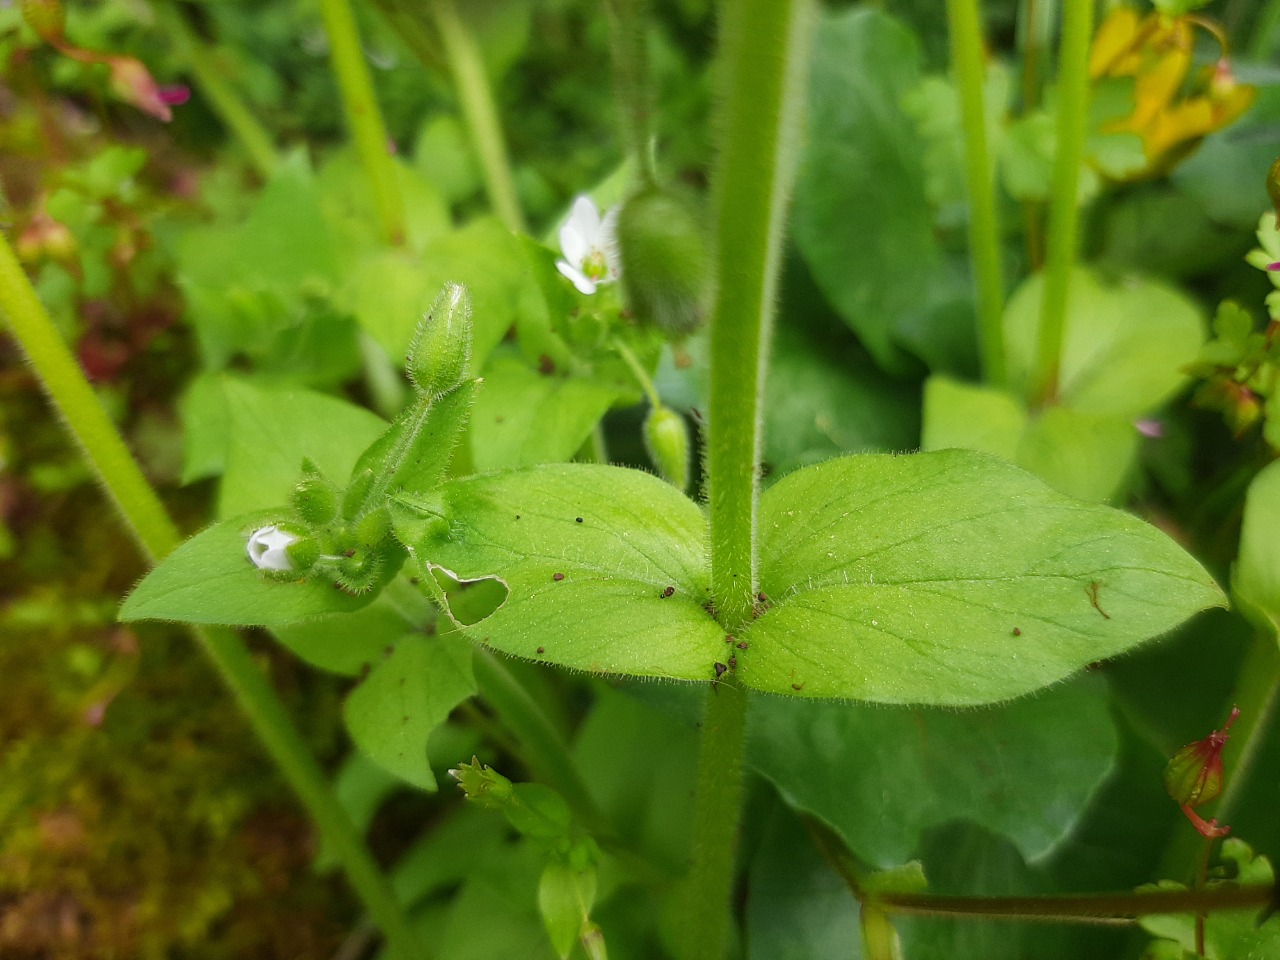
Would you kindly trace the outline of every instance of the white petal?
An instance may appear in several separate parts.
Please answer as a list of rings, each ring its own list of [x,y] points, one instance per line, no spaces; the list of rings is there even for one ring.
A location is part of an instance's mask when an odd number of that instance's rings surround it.
[[[560,228],[559,235],[560,245],[565,258],[576,267],[580,267],[586,259],[590,248],[587,241],[570,221]]]
[[[586,295],[594,294],[597,284],[574,266],[563,260],[556,260],[556,266],[560,273],[572,281],[575,287],[582,293]]]
[[[588,248],[596,245],[601,225],[601,220],[599,212],[594,202],[587,195],[580,195],[574,201],[568,221],[566,225],[575,231]],[[566,256],[573,261],[566,251]]]
[[[257,529],[250,535],[246,548],[251,561],[260,569],[280,571],[288,571],[294,569],[286,548],[298,540],[297,536],[273,525]]]

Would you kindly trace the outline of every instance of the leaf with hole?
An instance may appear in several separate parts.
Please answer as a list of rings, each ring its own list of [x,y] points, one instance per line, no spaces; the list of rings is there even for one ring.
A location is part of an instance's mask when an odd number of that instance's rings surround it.
[[[698,507],[663,480],[639,471],[601,465],[561,464],[445,482],[436,494],[399,500],[395,521],[397,533],[421,564],[443,568],[459,581],[498,577],[506,587],[507,597],[487,618],[459,628],[470,638],[510,654],[592,672],[698,680],[712,680],[714,662],[727,658],[724,633],[704,608],[710,594],[704,518]]]

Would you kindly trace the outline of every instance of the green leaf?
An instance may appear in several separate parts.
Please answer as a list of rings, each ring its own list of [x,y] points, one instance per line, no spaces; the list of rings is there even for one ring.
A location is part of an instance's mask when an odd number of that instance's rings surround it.
[[[386,422],[368,411],[336,398],[304,389],[264,388],[226,377],[223,382],[229,431],[225,470],[219,495],[219,515],[226,517],[287,503],[291,492],[300,476],[303,457],[313,460],[323,473],[340,483],[345,481],[361,452],[387,429]]]
[[[1280,630],[1280,462],[1275,462],[1263,469],[1253,480],[1246,496],[1238,557],[1232,571],[1232,593],[1242,612],[1259,627],[1275,634]]]
[[[320,669],[346,676],[358,676],[380,660],[388,649],[407,632],[417,626],[406,614],[406,607],[421,596],[403,581],[396,581],[380,592],[377,599],[359,611],[279,628],[275,631],[276,639],[302,660]],[[418,622],[428,622],[424,615]]]
[[[1133,276],[1112,284],[1087,267],[1074,269],[1070,283],[1058,397],[1062,405],[1082,413],[1138,417],[1161,405],[1188,382],[1181,369],[1194,360],[1204,338],[1204,319],[1198,306],[1179,291],[1155,280]],[[1035,356],[1043,294],[1043,275],[1031,276],[1012,294],[1006,308],[1004,322],[1010,381],[1023,394],[1028,390]]]
[[[634,470],[590,464],[563,464],[448,481],[435,496],[406,503],[396,520],[397,531],[421,563],[444,568],[458,580],[498,577],[509,591],[505,602],[481,622],[459,628],[472,639],[510,654],[594,672],[711,680],[715,661],[726,659],[724,633],[703,608],[710,592],[704,516],[695,504],[659,478]]]
[[[333,788],[338,799],[351,821],[361,833],[367,831],[379,807],[400,785],[400,781],[357,751],[353,751],[345,760],[334,779]],[[320,847],[313,862],[313,869],[322,874],[332,872],[340,866],[341,862],[326,835],[320,834]]]
[[[900,457],[874,455],[839,459],[795,472],[764,493],[760,510],[761,551],[760,584],[773,605],[744,632],[751,651],[739,658],[739,672],[747,686],[778,693],[922,704],[982,704],[1015,697],[1064,678],[1089,663],[1116,654],[1167,631],[1198,610],[1223,603],[1220,589],[1200,566],[1162,533],[1126,514],[1064,498],[1024,472],[986,455],[953,450]]]
[[[223,391],[224,379],[217,374],[205,372],[196,376],[187,386],[178,404],[183,434],[183,469],[181,481],[184,485],[223,473],[228,443],[228,429],[226,403]]]
[[[962,384],[935,375],[925,385],[925,424],[921,446],[927,451],[956,447],[990,453],[1019,464],[1060,492],[1079,499],[1100,502],[1116,496],[1134,463],[1140,438],[1129,417],[1082,414],[1060,406],[1046,408],[1032,418],[1021,402],[1003,391],[991,387]]]
[[[401,638],[392,653],[349,695],[344,707],[344,720],[354,743],[372,762],[413,785],[433,792],[437,783],[427,760],[426,746],[431,731],[445,721],[455,706],[475,693],[476,687],[472,671],[472,650],[470,644],[457,635],[446,633],[432,637],[410,634]]]
[[[203,624],[281,626],[328,614],[350,612],[368,605],[374,595],[353,596],[335,588],[331,582],[318,580],[291,582],[271,579],[254,567],[245,550],[250,532],[281,519],[284,509],[261,512],[221,521],[185,542],[148,574],[123,603],[119,613],[121,621],[166,620]]]
[[[1280,920],[1272,916],[1259,925],[1260,915],[1258,909],[1210,913],[1205,922],[1205,959],[1210,960],[1274,960],[1280,956]],[[1243,840],[1232,837],[1223,841],[1222,859],[1234,865],[1235,881],[1244,884],[1274,884],[1274,870],[1266,857],[1255,854]],[[1175,942],[1185,950],[1195,952],[1195,918],[1190,915],[1154,915],[1140,918],[1142,927],[1155,936]],[[1186,890],[1186,886],[1170,881],[1163,881],[1146,889]],[[1209,889],[1219,885],[1218,881],[1210,881]]]
[[[816,32],[808,110],[809,128],[822,134],[810,137],[797,176],[794,217],[795,239],[819,286],[845,322],[857,333],[882,368],[903,369],[906,359],[894,340],[895,327],[909,314],[921,308],[922,292],[929,292],[941,259],[925,189],[926,179],[922,158],[925,145],[900,103],[921,81],[921,51],[913,34],[898,21],[878,10],[856,8],[825,17]]]
[[[853,362],[830,345],[811,341],[789,326],[780,326],[771,357],[767,399],[763,407],[765,459],[774,474],[780,475],[840,453],[899,450],[913,447],[919,431],[914,387],[888,378],[867,361]]]
[[[805,703],[795,699],[762,698],[753,702],[748,755],[753,767],[774,783],[791,806],[819,817],[839,833],[858,858],[883,869],[901,863],[916,853],[925,831],[957,819],[968,820],[1009,838],[1027,859],[1041,858],[1067,837],[1093,795],[1114,770],[1118,741],[1110,719],[1107,687],[1092,676],[1011,704],[959,712],[944,710],[833,703]]]
[[[778,808],[761,829],[761,838],[754,850],[749,869],[749,891],[745,911],[745,924],[750,960],[817,960],[859,957],[859,907],[846,884],[815,851],[801,822],[784,808]]]
[[[477,400],[471,432],[472,454],[477,472],[533,466],[544,463],[567,461],[579,450],[617,397],[615,390],[591,380],[555,375],[543,375],[531,369],[514,356],[505,353],[494,357],[484,375],[484,386]]]
[[[589,916],[589,910],[594,901],[596,889],[596,876],[594,867],[579,871],[566,863],[553,860],[544,869],[539,883],[538,904],[548,936],[558,956],[567,960],[582,928]]]

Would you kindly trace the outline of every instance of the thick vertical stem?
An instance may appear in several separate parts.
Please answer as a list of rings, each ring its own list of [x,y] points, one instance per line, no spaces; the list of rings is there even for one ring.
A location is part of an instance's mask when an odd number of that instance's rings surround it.
[[[363,52],[355,19],[348,0],[320,0],[320,10],[329,42],[332,62],[339,86],[350,130],[362,163],[371,182],[384,239],[393,246],[403,244],[405,237],[405,214],[397,173],[391,154],[390,142],[375,94],[372,79]]]
[[[1085,142],[1089,93],[1088,60],[1092,28],[1094,0],[1074,0],[1063,5],[1063,28],[1059,59],[1056,127],[1057,145],[1053,173],[1044,287],[1036,365],[1033,375],[1031,396],[1038,401],[1051,401],[1056,394],[1071,272],[1075,261],[1079,223],[1078,184]]]
[[[766,351],[778,279],[780,247],[793,171],[812,16],[810,0],[727,0],[722,15],[720,149],[714,180],[716,290],[711,325],[710,415],[707,457],[713,601],[720,621],[729,631],[750,620],[755,604],[758,467],[761,433],[759,405],[764,386]],[[731,671],[710,690],[700,752],[694,850],[682,952],[690,960],[718,960],[723,956],[730,926],[729,904],[741,807],[746,697]]]
[[[218,118],[239,141],[251,162],[263,178],[269,178],[278,164],[278,155],[271,134],[261,123],[221,70],[214,51],[195,34],[180,11],[166,5],[162,10],[166,29],[192,72],[198,89],[208,101]]]
[[[467,126],[481,165],[488,197],[499,218],[511,231],[524,232],[526,228],[508,158],[508,154],[493,95],[478,45],[459,17],[454,0],[431,0],[431,8]]]
[[[969,199],[969,235],[970,257],[977,293],[980,344],[984,378],[989,384],[1002,385],[1006,378],[1002,326],[1003,302],[1003,280],[993,166],[987,141],[984,95],[984,51],[979,0],[947,0],[953,68],[959,93],[965,150],[966,177]]]
[[[0,309],[51,399],[144,555],[153,562],[170,552],[180,541],[179,533],[118,434],[51,321],[17,261],[7,240],[0,234]],[[193,631],[241,705],[254,730],[325,838],[332,844],[355,891],[383,931],[397,960],[414,960],[417,953],[413,937],[392,892],[285,709],[238,634],[224,628]]]

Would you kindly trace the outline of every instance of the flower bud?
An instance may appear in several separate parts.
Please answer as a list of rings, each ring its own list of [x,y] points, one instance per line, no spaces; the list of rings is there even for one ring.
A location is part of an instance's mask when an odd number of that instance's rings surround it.
[[[430,310],[419,324],[409,351],[406,363],[407,373],[418,389],[430,395],[436,395],[449,391],[464,381],[470,354],[472,334],[470,297],[465,286],[448,282],[437,297]]]
[[[650,186],[631,196],[619,211],[616,234],[622,282],[629,306],[637,316],[656,325],[671,337],[683,337],[697,328],[702,319],[701,299],[708,270],[708,253],[701,228],[685,204],[670,192]]]
[[[334,483],[325,477],[309,461],[304,463],[304,473],[291,494],[291,504],[300,516],[307,522],[314,525],[323,525],[332,522],[337,515],[339,491]]]
[[[651,408],[643,426],[644,443],[650,458],[664,478],[683,492],[687,490],[689,480],[690,452],[690,443],[687,426],[682,416],[664,405]]]
[[[358,542],[368,547],[373,548],[383,543],[390,533],[391,527],[389,510],[385,507],[381,507],[366,514],[355,524],[354,533]]]
[[[290,572],[296,569],[288,551],[289,547],[302,540],[302,535],[279,525],[272,524],[253,531],[248,538],[246,550],[250,559],[256,567],[263,570],[281,572]]]
[[[23,18],[33,31],[45,42],[55,43],[63,40],[65,28],[65,13],[59,0],[21,0],[20,7]]]
[[[164,122],[171,122],[172,115],[166,95],[155,81],[148,69],[140,60],[127,56],[114,56],[109,59],[111,89],[116,95],[126,102]]]
[[[1239,708],[1234,708],[1222,730],[1215,731],[1205,738],[1182,747],[1169,762],[1164,773],[1164,781],[1167,792],[1176,802],[1185,807],[1197,807],[1214,799],[1221,793],[1223,775],[1221,754],[1229,738],[1229,729],[1239,716]]]
[[[511,781],[491,768],[482,764],[473,756],[472,762],[460,764],[458,768],[449,770],[449,774],[457,781],[467,799],[489,809],[500,809],[511,801],[514,791],[514,786]]]
[[[358,547],[337,561],[337,582],[341,589],[352,595],[360,595],[368,592],[378,586],[381,581],[385,565],[385,561],[381,552],[373,549]]]

